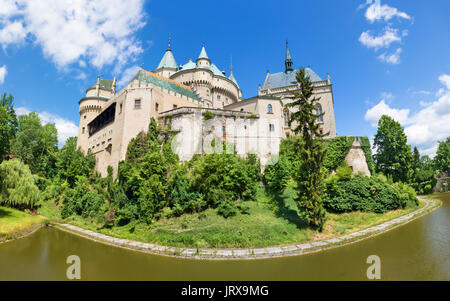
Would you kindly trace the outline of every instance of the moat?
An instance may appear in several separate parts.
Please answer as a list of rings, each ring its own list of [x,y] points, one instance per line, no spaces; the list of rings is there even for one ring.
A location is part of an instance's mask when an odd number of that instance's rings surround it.
[[[81,280],[88,280],[367,280],[366,275],[367,264],[365,259],[370,255],[378,255],[381,260],[381,280],[450,280],[450,226],[448,222],[450,215],[450,203],[446,199],[440,208],[407,224],[372,238],[352,244],[312,254],[269,259],[216,261],[173,258],[155,255],[151,255],[97,243],[50,227],[43,228],[24,238],[0,245],[0,280],[66,280],[66,258],[70,255],[78,255],[81,260]]]

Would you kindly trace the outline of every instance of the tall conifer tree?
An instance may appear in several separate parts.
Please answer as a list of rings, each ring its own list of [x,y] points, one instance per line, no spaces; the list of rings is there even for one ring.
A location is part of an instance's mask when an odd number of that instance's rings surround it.
[[[322,201],[324,181],[324,176],[322,169],[325,155],[325,151],[321,140],[326,134],[321,133],[320,124],[318,120],[324,113],[318,113],[317,106],[320,98],[313,97],[313,85],[303,68],[296,72],[296,80],[300,85],[300,91],[291,93],[293,101],[286,106],[296,109],[291,115],[289,125],[294,124],[295,128],[293,130],[296,134],[300,134],[302,138],[300,142],[297,146],[303,166],[295,172],[294,178],[297,182],[298,195],[296,201],[301,213],[311,227],[322,231],[326,218],[326,214]]]

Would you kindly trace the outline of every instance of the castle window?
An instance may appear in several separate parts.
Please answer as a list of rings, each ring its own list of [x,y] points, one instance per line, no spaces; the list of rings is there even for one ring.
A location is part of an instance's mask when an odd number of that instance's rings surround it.
[[[283,113],[284,117],[284,124],[285,126],[289,126],[289,112],[286,108]]]
[[[155,103],[155,111],[158,112],[159,106],[159,104],[157,103]]]
[[[136,109],[140,109],[141,107],[141,99],[137,99],[135,100],[135,104],[134,108]]]
[[[119,114],[121,114],[122,113],[122,109],[123,105],[121,104],[120,103],[120,107]]]
[[[173,109],[177,109],[177,105],[173,105]]]
[[[245,110],[242,108],[239,110],[242,112]]]
[[[86,133],[85,132],[85,127],[82,127],[82,134]]]
[[[275,130],[274,124],[269,124],[269,130],[270,132],[274,132]]]
[[[322,108],[320,104],[317,104],[316,107],[316,115],[321,115],[322,113]],[[323,115],[318,117],[317,118],[317,122],[323,122]]]
[[[86,115],[84,115],[84,119],[86,119]]]
[[[272,114],[273,113],[272,109],[272,105],[270,103],[267,107],[267,112],[268,114]]]

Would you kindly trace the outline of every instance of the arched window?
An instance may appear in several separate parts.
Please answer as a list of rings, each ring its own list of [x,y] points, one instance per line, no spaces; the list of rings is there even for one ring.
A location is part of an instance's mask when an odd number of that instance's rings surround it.
[[[285,109],[283,113],[284,119],[284,124],[285,126],[289,126],[289,110],[287,109]]]
[[[316,115],[321,115],[323,112],[322,113],[322,108],[320,104],[317,104],[316,107]],[[318,122],[323,122],[323,115],[321,116],[319,116],[317,119]]]
[[[268,104],[267,109],[267,113],[272,114],[273,113],[272,109],[272,105],[270,104]]]

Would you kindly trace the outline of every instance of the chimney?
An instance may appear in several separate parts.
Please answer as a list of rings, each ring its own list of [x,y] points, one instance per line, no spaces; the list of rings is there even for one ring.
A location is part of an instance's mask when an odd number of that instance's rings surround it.
[[[116,77],[114,75],[112,86],[112,90],[114,96],[116,93]]]
[[[96,87],[96,93],[98,97],[99,95],[100,81],[100,77],[98,74],[97,78]]]

